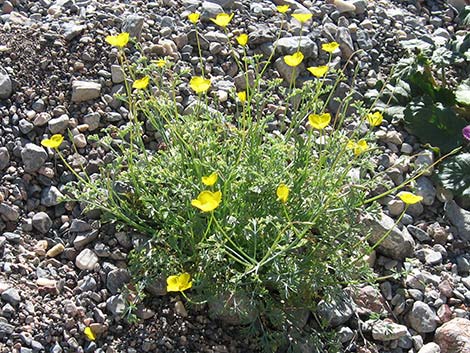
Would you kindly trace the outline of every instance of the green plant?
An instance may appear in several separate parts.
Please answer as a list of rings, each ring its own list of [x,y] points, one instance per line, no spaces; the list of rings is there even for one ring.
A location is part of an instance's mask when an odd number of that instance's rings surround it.
[[[227,43],[239,67],[245,74],[247,91],[233,93],[236,109],[228,112],[206,93],[212,82],[203,75],[189,78],[185,69],[176,74],[167,60],[153,61],[141,54],[138,60],[130,62],[124,57],[123,42],[119,41],[119,52],[124,71],[132,83],[125,81],[127,93],[120,97],[130,109],[129,121],[98,142],[113,153],[114,161],[102,167],[100,175],[85,176],[76,171],[77,182],[69,189],[72,196],[86,206],[86,210],[101,209],[104,220],[113,221],[147,236],[147,240],[136,246],[129,260],[133,279],[143,288],[155,280],[171,278],[171,290],[178,290],[191,303],[208,303],[210,310],[220,316],[234,316],[260,335],[260,344],[268,353],[284,347],[308,344],[321,351],[327,347],[336,352],[339,348],[324,330],[325,326],[320,319],[310,328],[300,327],[295,314],[304,309],[315,311],[318,301],[333,299],[341,293],[342,286],[369,280],[373,274],[363,257],[372,249],[366,242],[368,231],[357,221],[364,212],[374,214],[379,211],[368,193],[380,183],[380,175],[374,173],[373,157],[376,152],[372,130],[383,121],[381,114],[373,114],[360,102],[352,102],[352,92],[345,98],[334,118],[326,110],[336,85],[346,78],[342,70],[308,68],[317,77],[296,88],[295,71],[303,56],[297,54],[294,60],[285,60],[293,72],[288,87],[281,86],[279,80],[266,80],[263,75],[272,57],[265,62],[259,57],[249,58],[246,54],[246,42],[244,37],[238,49]],[[180,115],[176,99],[176,88],[187,81],[199,97],[187,115]],[[159,150],[150,150],[143,137],[143,122],[148,122],[154,130],[160,146]],[[269,133],[269,124],[280,120],[282,132]],[[357,116],[348,116],[346,112],[352,103],[357,109]],[[332,56],[338,45],[332,42],[325,50]],[[358,127],[367,121],[372,126],[364,133]],[[250,87],[249,68],[255,72],[255,79]],[[333,78],[334,85],[326,85],[326,74]],[[224,17],[224,31],[228,23],[232,17]],[[115,37],[109,37],[108,43],[117,43]],[[189,18],[196,26],[198,16]],[[357,128],[343,129],[344,123]]]
[[[405,127],[424,143],[428,143],[439,148],[443,154],[463,145],[461,130],[467,125],[465,118],[470,112],[468,101],[468,84],[464,81],[459,87],[449,87],[447,74],[452,65],[459,65],[468,61],[470,41],[470,35],[468,34],[441,46],[421,40],[413,40],[401,42],[411,55],[399,61],[389,82],[379,83],[381,91],[375,90],[369,92],[368,97],[375,100],[382,96],[376,107],[382,110],[387,117],[403,120]]]

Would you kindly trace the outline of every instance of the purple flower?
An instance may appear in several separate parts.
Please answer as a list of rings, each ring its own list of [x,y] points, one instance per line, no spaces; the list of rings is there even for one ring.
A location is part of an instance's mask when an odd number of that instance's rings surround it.
[[[470,125],[467,126],[462,129],[462,134],[465,139],[469,141],[470,141]]]

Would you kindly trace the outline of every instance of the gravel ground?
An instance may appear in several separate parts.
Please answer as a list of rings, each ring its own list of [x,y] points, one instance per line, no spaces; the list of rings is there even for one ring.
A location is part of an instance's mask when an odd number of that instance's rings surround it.
[[[291,33],[304,36],[300,46],[308,66],[324,64],[328,57],[319,49],[323,43],[335,40],[340,43],[341,51],[333,65],[343,64],[354,50],[364,49],[353,61],[361,67],[354,88],[358,99],[389,73],[392,65],[404,54],[399,41],[417,38],[433,41],[450,38],[460,29],[455,21],[456,11],[465,1],[378,0],[322,1],[267,0],[253,1],[208,0],[117,1],[86,0],[0,0],[0,352],[107,352],[257,352],[237,326],[209,317],[206,308],[187,308],[180,297],[150,295],[145,305],[138,308],[139,324],[130,325],[122,318],[125,313],[123,289],[130,280],[125,261],[133,245],[127,234],[83,217],[78,204],[58,202],[65,184],[74,178],[50,152],[41,147],[40,141],[51,134],[71,132],[61,149],[71,165],[85,164],[87,172],[93,173],[112,156],[87,138],[110,125],[120,126],[126,121],[128,112],[112,95],[123,90],[116,64],[116,53],[104,40],[106,35],[124,30],[138,37],[145,53],[152,58],[170,56],[183,68],[198,63],[194,32],[185,16],[197,10],[202,14],[201,32],[205,72],[212,77],[215,93],[228,109],[235,104],[227,98],[229,90],[242,84],[235,67],[222,43],[227,39],[207,20],[224,11],[236,13],[230,27],[249,34],[250,54],[269,51],[275,40],[280,17],[276,15],[275,5],[287,3],[300,12],[310,11],[315,17],[301,32],[295,21],[289,18],[290,32],[283,32],[275,62],[267,73],[272,77],[291,77],[280,55],[296,52],[298,41]],[[329,306],[319,312],[341,336],[345,352],[470,353],[470,213],[460,208],[449,193],[434,185],[428,174],[417,179],[416,191],[425,198],[423,203],[409,208],[400,225],[379,248],[373,262],[378,275],[386,275],[406,269],[410,274],[403,280],[382,280],[379,289],[366,285],[348,295],[351,300]],[[383,153],[377,167],[386,170],[391,183],[397,185],[413,171],[413,165],[431,165],[434,156],[398,125],[384,122],[377,133]],[[383,218],[369,223],[378,237],[389,229],[404,207],[402,201],[389,197],[382,199]],[[184,111],[194,100],[186,86],[179,90],[180,111]],[[87,325],[100,335],[91,343],[82,332]],[[335,94],[341,98],[351,87],[345,81]],[[334,112],[339,106],[333,101],[328,108]]]

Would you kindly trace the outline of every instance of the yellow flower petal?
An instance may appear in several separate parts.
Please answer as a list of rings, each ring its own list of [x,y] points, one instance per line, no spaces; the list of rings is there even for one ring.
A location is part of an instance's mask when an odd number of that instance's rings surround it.
[[[140,79],[134,81],[132,87],[132,88],[139,89],[144,89],[148,86],[150,78],[149,76],[145,76]]]
[[[165,59],[159,59],[155,61],[155,64],[158,66],[156,67],[161,67],[159,68],[166,66],[167,63]]]
[[[200,14],[198,13],[192,13],[188,15],[188,17],[189,21],[193,23],[194,24],[196,24],[198,21],[200,17]]]
[[[236,39],[239,45],[244,46],[247,44],[248,40],[248,35],[244,33],[242,34],[240,34]]]
[[[306,69],[313,75],[318,78],[324,77],[327,72],[328,72],[329,68],[328,66],[324,65],[325,66],[310,67]]]
[[[382,113],[377,111],[372,114],[368,114],[367,117],[366,117],[370,125],[374,127],[377,126],[381,125],[382,121],[383,121],[383,117]]]
[[[321,130],[325,128],[330,123],[331,119],[331,115],[329,113],[326,113],[322,114],[310,114],[308,117],[310,125],[314,128],[318,130]]]
[[[218,14],[215,19],[213,19],[211,18],[210,20],[217,25],[224,28],[229,24],[232,19],[234,15],[232,12],[232,14],[220,13],[222,14]]]
[[[421,196],[416,195],[410,192],[400,192],[398,195],[399,197],[405,204],[410,205],[417,203],[423,200],[423,197]]]
[[[85,326],[84,333],[88,340],[93,341],[97,340],[95,335],[89,326],[87,326],[86,328]]]
[[[191,205],[199,209],[203,212],[210,212],[217,208],[220,204],[222,195],[220,191],[214,192],[213,192],[206,190],[207,191],[203,191],[198,195],[197,199],[193,199],[191,202]]]
[[[188,273],[181,273],[183,274],[169,276],[167,279],[167,292],[177,292],[186,290],[191,288],[192,286],[192,281],[190,281],[190,274]]]
[[[238,99],[243,103],[246,102],[247,96],[247,95],[246,91],[239,91],[241,92],[237,92]]]
[[[280,6],[276,6],[277,11],[281,13],[282,14],[284,14],[289,10],[290,6],[288,5],[278,5]]]
[[[304,55],[299,51],[291,55],[288,55],[284,56],[284,60],[287,65],[293,67],[295,67],[299,65],[303,60],[304,59]]]
[[[288,186],[283,183],[282,183],[277,187],[276,194],[277,196],[279,201],[283,203],[286,203],[288,199],[289,194],[289,190]]]
[[[339,44],[336,42],[332,42],[330,43],[322,44],[322,50],[327,51],[325,52],[331,53],[333,52],[339,48]]]
[[[301,23],[303,23],[311,19],[313,15],[310,13],[295,13],[291,16]]]
[[[362,139],[357,142],[351,140],[347,142],[346,148],[351,149],[352,149],[355,156],[358,156],[368,150],[369,147],[367,143],[364,139]]]
[[[43,147],[53,148],[57,149],[62,143],[64,139],[64,137],[60,134],[55,134],[49,139],[45,139],[41,141],[41,145],[45,146]]]
[[[217,172],[213,172],[211,175],[207,176],[204,176],[200,179],[202,179],[202,183],[207,186],[211,186],[215,184],[216,183],[218,179],[218,175]]]
[[[211,80],[198,76],[194,76],[196,77],[192,77],[189,83],[190,87],[197,93],[201,93],[206,92],[209,88],[211,84]]]
[[[111,45],[120,48],[126,46],[129,40],[130,34],[126,32],[123,32],[118,35],[112,36],[107,36],[105,39],[106,42]]]

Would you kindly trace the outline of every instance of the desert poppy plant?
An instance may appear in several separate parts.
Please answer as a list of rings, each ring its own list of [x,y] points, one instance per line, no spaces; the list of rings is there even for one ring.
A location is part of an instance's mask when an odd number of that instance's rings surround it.
[[[118,35],[112,36],[107,36],[105,39],[106,42],[111,45],[120,48],[126,46],[129,40],[130,34],[127,32],[123,32]]]
[[[294,67],[298,66],[303,60],[304,59],[304,55],[299,51],[298,51],[291,55],[285,55],[284,58],[285,63],[289,66]]]
[[[357,142],[356,142],[352,140],[348,141],[348,142],[346,146],[349,149],[353,150],[354,155],[357,156],[358,156],[368,150],[369,147],[367,143],[364,139],[362,139]]]
[[[370,125],[374,127],[381,125],[382,121],[383,121],[383,117],[382,113],[377,111],[372,114],[367,114],[366,118]]]
[[[191,23],[196,24],[198,21],[200,17],[200,14],[198,13],[192,13],[188,15],[188,18]]]
[[[199,209],[203,212],[210,212],[217,208],[220,204],[222,195],[221,191],[214,192],[206,190],[200,193],[197,198],[191,201],[191,205]]]
[[[248,42],[248,35],[244,33],[243,33],[236,37],[236,39],[239,45],[244,46],[246,46]]]
[[[294,13],[296,14],[292,14],[292,17],[296,19],[296,20],[302,24],[307,21],[311,19],[312,18],[312,14],[310,13]]]
[[[288,5],[278,5],[280,6],[276,6],[277,11],[282,14],[284,14],[289,10],[290,6]]]
[[[322,50],[327,51],[325,52],[331,53],[338,49],[339,48],[339,44],[336,42],[332,42],[328,43],[322,44]]]
[[[203,77],[197,76],[193,76],[195,77],[192,77],[189,83],[190,86],[197,94],[205,92],[210,88],[211,83],[210,79],[206,79]]]
[[[309,122],[312,127],[318,130],[323,130],[330,123],[331,119],[331,115],[329,113],[325,113],[323,114],[310,114],[308,117]]]
[[[289,194],[289,190],[288,186],[283,183],[280,183],[276,190],[276,194],[280,202],[285,203],[287,202]]]
[[[217,172],[214,172],[208,176],[203,176],[201,179],[202,183],[207,186],[213,186],[217,181],[218,180],[218,176]]]
[[[41,145],[45,147],[57,149],[62,143],[64,139],[64,137],[60,134],[54,134],[56,135],[52,135],[50,139],[45,139],[41,141]]]
[[[242,103],[246,102],[247,96],[247,95],[246,91],[239,91],[241,92],[237,92],[237,96],[241,103],[242,101]]]
[[[96,339],[96,336],[92,330],[88,325],[87,327],[85,327],[84,331],[83,331],[88,340],[93,341],[97,340]]]
[[[191,277],[189,273],[181,273],[183,274],[169,276],[166,281],[167,283],[167,292],[181,292],[191,288],[192,284]]]
[[[210,19],[212,22],[221,27],[224,28],[229,24],[232,19],[234,15],[232,12],[232,14],[220,13],[222,14],[218,14],[215,19]]]
[[[143,89],[147,88],[148,84],[149,84],[150,78],[149,76],[145,76],[139,79],[134,81],[132,87],[132,88],[139,89]]]
[[[329,67],[325,65],[321,66],[313,67],[308,67],[307,70],[313,75],[318,78],[325,76],[329,69]]]
[[[423,197],[418,195],[416,195],[410,192],[403,191],[398,194],[398,196],[405,204],[410,205],[415,204],[423,200]]]

